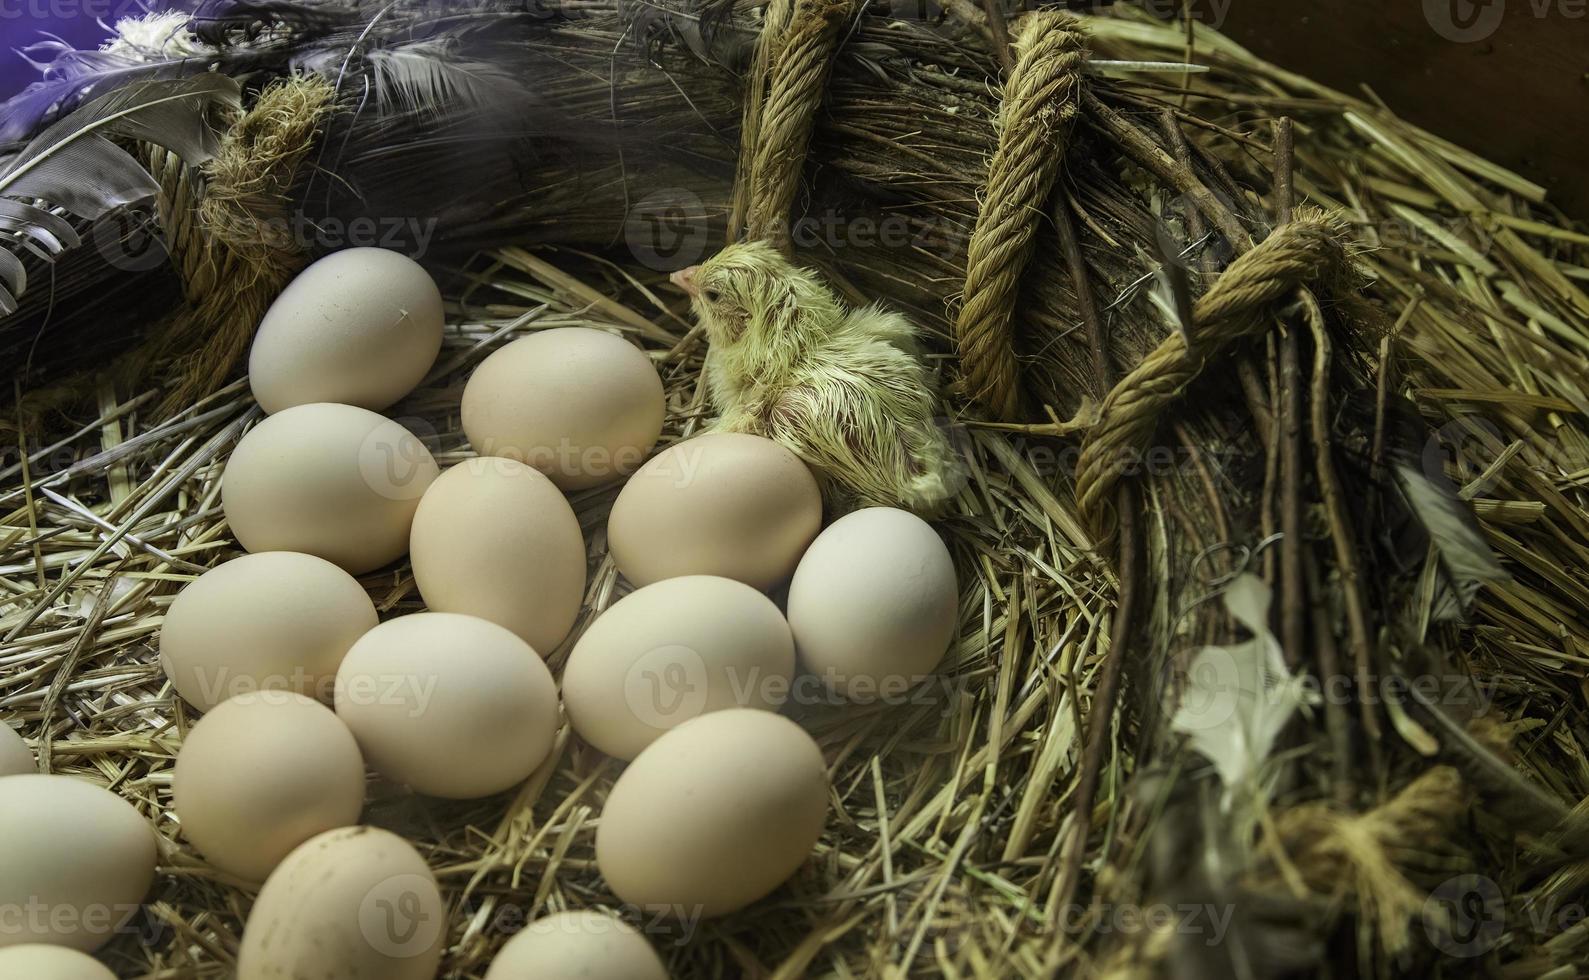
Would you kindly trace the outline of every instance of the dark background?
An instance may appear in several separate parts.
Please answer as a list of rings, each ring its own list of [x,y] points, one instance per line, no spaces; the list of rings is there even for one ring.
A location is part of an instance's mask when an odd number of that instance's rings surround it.
[[[1589,0],[1141,0],[1155,13],[1170,14],[1185,7],[1202,20],[1216,25],[1264,57],[1337,88],[1358,94],[1364,83],[1400,114],[1551,189],[1553,199],[1576,218],[1589,219]],[[0,0],[0,97],[8,96],[37,76],[16,51],[48,31],[80,46],[96,44],[108,31],[102,24],[141,12],[138,0]]]
[[[1224,11],[1223,30],[1264,58],[1343,91],[1361,95],[1364,82],[1397,113],[1550,189],[1553,201],[1580,220],[1589,220],[1589,0],[1229,0],[1186,0],[1196,17],[1214,23]]]

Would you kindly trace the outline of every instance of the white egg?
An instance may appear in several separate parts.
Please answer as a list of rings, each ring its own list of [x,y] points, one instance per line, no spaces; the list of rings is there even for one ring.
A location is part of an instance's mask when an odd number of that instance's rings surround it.
[[[472,374],[461,397],[461,422],[472,446],[479,454],[517,459],[538,469],[564,490],[577,490],[610,482],[631,473],[642,463],[661,433],[665,411],[663,385],[645,352],[623,338],[601,330],[573,327],[547,330],[516,340],[487,357]]]
[[[657,582],[622,598],[597,618],[579,639],[563,671],[562,692],[573,727],[584,739],[608,755],[631,760],[663,732],[701,714],[739,706],[778,710],[788,695],[795,663],[794,642],[781,612],[767,596],[740,581],[710,576],[685,576]]]
[[[290,691],[258,691],[231,698],[210,711],[187,733],[177,757],[172,783],[173,807],[184,835],[210,863],[241,878],[261,882],[293,848],[320,832],[357,823],[365,796],[365,770],[355,739],[337,715],[321,703]]]
[[[377,613],[367,593],[351,575],[326,559],[294,552],[275,551],[241,556],[208,570],[180,592],[165,613],[159,640],[161,665],[180,697],[205,712],[229,697],[259,689],[286,689],[330,701],[337,668],[352,643],[379,623]]]
[[[430,610],[477,616],[511,629],[544,657],[554,652],[579,615],[586,581],[586,551],[578,519],[560,491],[541,472],[508,458],[482,457],[454,465],[430,486],[421,501],[411,529],[410,554],[416,583]]]
[[[421,497],[440,472],[428,449],[406,428],[373,412],[348,405],[319,403],[294,406],[263,420],[243,437],[228,461],[222,480],[222,505],[232,533],[248,552],[291,551],[317,555],[357,575],[391,563],[407,551],[412,519]]]
[[[637,929],[620,919],[593,910],[564,911],[533,921],[506,944],[493,959],[484,980],[668,980],[667,970],[653,947]]]
[[[700,435],[674,445],[652,458],[627,482],[612,507],[607,526],[611,555],[624,577],[638,587],[682,575],[712,575],[736,579],[764,591],[786,580],[821,526],[822,500],[816,480],[803,462],[785,447],[760,436],[725,432]]]
[[[822,832],[827,816],[829,785],[823,755],[814,740],[792,720],[764,710],[731,709],[698,716],[659,736],[623,771],[607,796],[596,832],[596,861],[601,874],[618,898],[641,909],[687,917],[712,917],[733,912],[769,894],[803,865]]]
[[[345,657],[337,680],[336,711],[353,733],[368,764],[388,778],[426,794],[449,798],[477,798],[506,790],[528,777],[549,755],[559,721],[557,689],[549,670],[533,649],[505,627],[474,617],[450,613],[418,613],[387,621],[361,638]]]
[[[953,562],[945,545],[930,525],[906,511],[882,507],[858,510],[834,522],[816,538],[801,560],[790,585],[787,613],[802,666],[822,679],[830,691],[849,700],[863,702],[902,697],[935,670],[953,640],[957,618],[958,590]]]
[[[0,947],[32,943],[63,945],[90,952],[105,944],[137,914],[154,878],[157,856],[156,834],[141,814],[121,796],[84,779],[62,775],[28,774],[0,777],[0,908],[14,914],[0,931]]]
[[[377,248],[351,248],[327,255],[300,272],[276,299],[261,321],[249,355],[249,380],[255,398],[269,414],[298,405],[323,402],[341,403],[378,411],[392,405],[415,388],[434,364],[443,339],[443,301],[433,279],[420,265],[398,252]]]
[[[0,722],[0,777],[11,775],[33,773],[37,771],[37,765],[32,751],[18,733],[4,722]]]
[[[117,980],[110,969],[87,954],[80,951],[60,946],[37,944],[26,944],[0,948],[0,976],[9,980]]]

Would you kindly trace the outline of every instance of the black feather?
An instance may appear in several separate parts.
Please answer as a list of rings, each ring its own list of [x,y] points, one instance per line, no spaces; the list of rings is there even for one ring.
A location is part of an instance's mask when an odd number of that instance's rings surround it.
[[[0,214],[0,249],[16,259],[16,248],[49,260],[79,243],[64,214],[92,222],[112,211],[149,199],[159,188],[145,167],[111,140],[115,138],[143,141],[166,147],[194,166],[212,157],[219,142],[209,112],[218,105],[235,108],[239,101],[237,84],[227,76],[210,74],[187,79],[141,81],[100,96],[48,127],[19,150],[0,159],[0,199],[9,199]],[[0,315],[11,315],[26,284],[25,275],[15,274],[0,293]],[[18,262],[6,262],[5,267],[15,273]]]

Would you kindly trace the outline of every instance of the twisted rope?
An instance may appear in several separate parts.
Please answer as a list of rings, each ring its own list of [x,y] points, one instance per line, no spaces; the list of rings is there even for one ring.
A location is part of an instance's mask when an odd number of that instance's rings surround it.
[[[182,408],[221,385],[249,346],[254,331],[270,304],[307,260],[304,244],[296,239],[289,212],[291,188],[300,162],[314,146],[324,117],[331,111],[335,89],[319,76],[297,76],[265,88],[252,107],[232,122],[216,157],[197,172],[163,149],[150,147],[149,164],[160,186],[159,208],[170,257],[180,276],[187,304],[164,324],[138,364],[147,364],[162,354],[182,352],[176,380],[166,402],[169,408]]]
[[[737,238],[742,220],[746,237],[768,241],[787,253],[790,249],[789,217],[799,186],[813,127],[840,32],[852,14],[854,0],[795,0],[792,6],[786,1],[770,5],[760,38],[742,128],[742,153],[731,234]]]
[[[1022,276],[1031,257],[1037,225],[1063,164],[1068,133],[1078,111],[1081,76],[1088,40],[1075,17],[1063,12],[1042,10],[1023,17],[1015,42],[1016,62],[1005,83],[997,123],[998,145],[990,162],[979,217],[968,246],[967,268],[962,303],[953,327],[961,362],[963,393],[999,417],[1013,416],[1019,405],[1019,369],[1012,334],[1012,318]]]
[[[1108,392],[1083,440],[1076,472],[1077,502],[1082,515],[1095,529],[1104,527],[1103,512],[1119,481],[1140,459],[1164,410],[1176,401],[1183,389],[1199,375],[1208,359],[1235,340],[1263,331],[1272,321],[1272,305],[1291,296],[1300,285],[1343,276],[1347,265],[1344,225],[1320,212],[1303,212],[1297,219],[1274,230],[1265,240],[1233,262],[1194,305],[1192,329],[1171,334]]]

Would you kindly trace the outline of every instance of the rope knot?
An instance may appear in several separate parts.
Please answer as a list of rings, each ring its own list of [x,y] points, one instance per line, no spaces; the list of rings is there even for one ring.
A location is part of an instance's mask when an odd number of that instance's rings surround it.
[[[1077,503],[1083,517],[1097,530],[1105,528],[1104,514],[1115,487],[1135,466],[1152,437],[1160,415],[1201,372],[1205,364],[1232,342],[1261,331],[1272,321],[1273,305],[1293,295],[1299,286],[1318,283],[1326,293],[1339,292],[1349,276],[1346,223],[1319,210],[1304,210],[1291,222],[1276,228],[1265,240],[1233,262],[1194,305],[1191,331],[1171,333],[1107,394],[1099,406],[1096,420],[1083,438],[1076,474]]]

